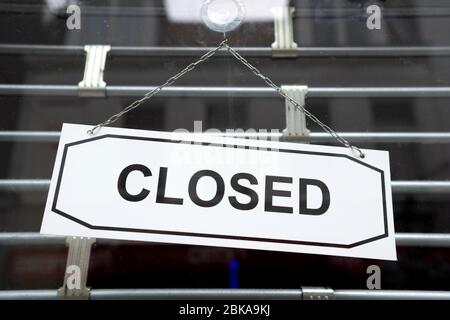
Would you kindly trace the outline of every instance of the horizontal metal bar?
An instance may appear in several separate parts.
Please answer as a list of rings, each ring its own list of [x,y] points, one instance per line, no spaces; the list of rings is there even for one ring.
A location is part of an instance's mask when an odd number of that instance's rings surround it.
[[[59,141],[60,135],[60,131],[0,131],[0,141],[23,142],[50,142],[54,143]]]
[[[450,300],[450,291],[428,291],[406,290],[335,290],[334,295],[336,300],[403,300]]]
[[[362,18],[367,17],[365,10],[366,6],[363,6],[359,8],[321,8],[317,10],[307,8],[297,7],[295,14],[295,18],[301,17],[302,18],[358,18],[356,17]],[[450,8],[446,7],[407,7],[399,8],[383,7],[383,17],[386,18],[411,17],[444,17],[450,14]]]
[[[430,97],[450,97],[450,87],[340,87],[310,87],[308,90],[308,98],[407,98]],[[259,97],[263,98],[278,97],[277,91],[269,87],[224,87],[175,86],[163,88],[158,95],[164,97],[227,97],[230,95],[237,97]],[[31,95],[78,96],[78,86],[74,85],[40,85],[18,84],[0,84],[0,95]],[[107,86],[106,91],[108,96],[112,97],[133,96],[142,96],[146,93],[156,88],[155,86]]]
[[[152,6],[101,6],[83,5],[82,8],[83,15],[104,16],[102,17],[113,16],[119,16],[126,17],[124,16],[147,17],[166,17],[166,11],[164,7]],[[0,14],[41,14],[43,10],[55,15],[66,16],[66,6],[63,6],[49,9],[47,5],[43,4],[16,4],[12,3],[0,4]]]
[[[15,245],[19,246],[24,245],[24,246],[33,245],[65,245],[65,237],[61,236],[45,235],[35,232],[0,232],[0,245],[9,245],[7,246]]]
[[[450,132],[339,132],[340,136],[354,143],[450,143]],[[253,132],[239,129],[235,129],[234,133],[231,129],[227,132],[218,133],[214,132],[203,132],[206,135],[232,137],[249,139],[253,139],[283,141],[284,139],[281,132],[274,131],[270,132]],[[337,141],[331,135],[325,132],[311,132],[308,138],[311,143],[334,143]],[[286,141],[295,141],[295,137],[291,137]],[[0,130],[0,141],[2,141],[2,133]],[[5,138],[9,136],[6,131]],[[300,137],[303,142],[305,137]],[[22,137],[26,137],[25,133]]]
[[[83,7],[83,14],[96,16],[143,17],[167,17],[167,9],[161,6],[101,6],[89,5]],[[336,8],[322,7],[312,8],[309,6],[296,6],[295,18],[310,19],[347,18],[363,18],[367,16],[365,12],[365,6],[361,7],[334,7]],[[383,17],[387,18],[410,17],[445,17],[450,15],[450,8],[442,6],[420,7],[386,7],[383,7]],[[40,4],[19,4],[9,3],[7,4],[0,4],[0,14],[40,14],[46,7]],[[52,9],[50,12],[56,15],[66,15],[66,9],[64,6]],[[192,21],[191,24],[199,24],[201,21]],[[246,19],[252,23],[251,15]],[[179,10],[183,10],[182,6]]]
[[[407,181],[392,181],[392,189],[393,193],[412,193],[416,194],[439,193],[450,193],[450,181],[418,181],[411,180]],[[48,189],[51,181],[47,179],[0,179],[0,191],[39,191],[46,192]]]
[[[339,132],[340,136],[352,142],[365,143],[450,143],[450,132],[361,132]],[[0,131],[0,141],[23,142],[48,142],[55,143],[59,141],[60,131]],[[212,133],[204,132],[205,135],[223,136],[250,139],[273,140],[277,139],[282,140],[282,132],[237,132]],[[332,143],[336,140],[327,133],[317,132],[312,132],[310,135],[310,141],[314,143]]]
[[[0,232],[0,245],[7,246],[27,246],[34,245],[38,246],[57,245],[64,245],[66,244],[64,236],[51,235],[47,235],[41,234],[37,232]],[[149,242],[129,241],[110,239],[98,239],[97,243],[109,245],[124,245],[126,244],[141,245],[149,244]],[[159,243],[150,243],[153,245],[155,244],[160,245]]]
[[[450,193],[450,181],[415,181],[409,180],[411,181],[392,181],[392,191],[395,193],[408,193],[420,194],[443,193]]]
[[[78,96],[78,90],[79,90],[77,85],[26,85],[4,84],[0,84],[0,95],[30,95],[69,96]]]
[[[441,247],[450,248],[450,234],[430,233],[396,233],[396,245],[399,247]]]
[[[307,96],[309,98],[404,98],[437,97],[450,97],[450,87],[345,87],[347,88],[339,87],[316,87],[318,88],[310,87]]]
[[[450,46],[430,46],[378,47],[374,46],[372,47],[301,47],[296,49],[298,57],[405,57],[450,56]],[[172,56],[191,57],[200,56],[214,49],[213,47],[164,47],[134,46],[112,46],[109,54],[115,56],[150,56],[159,57]],[[69,46],[54,45],[12,44],[0,44],[0,54],[58,55],[85,55],[83,46],[67,45]],[[249,57],[272,57],[272,48],[268,47],[234,47],[241,55]],[[218,52],[218,56],[224,56],[228,54],[227,49],[223,49]]]
[[[8,179],[4,180],[0,180],[0,191],[32,191],[47,192],[50,184],[50,180],[46,179]]]
[[[85,55],[84,48],[83,46],[69,45],[46,45],[24,44],[0,44],[0,54],[21,54],[44,55]]]
[[[58,299],[57,290],[0,290],[0,300],[54,300]]]
[[[251,300],[302,300],[302,291],[299,289],[240,289],[158,289],[127,289],[118,291],[113,289],[97,289],[91,291],[91,300],[118,299],[153,299],[176,300],[186,300],[190,299],[199,300],[240,300],[244,299]]]
[[[90,299],[94,300],[115,299],[178,300],[238,300],[242,299],[249,300],[300,300],[304,297],[301,289],[91,289],[90,295]],[[366,300],[389,300],[393,299],[398,300],[450,300],[450,291],[399,290],[334,290],[334,299],[339,300],[351,300],[355,299]],[[57,299],[57,290],[22,290],[6,291],[0,291],[0,300],[13,299],[25,299],[38,300]]]
[[[450,248],[450,234],[440,233],[395,233],[397,247],[437,247]],[[65,241],[63,236],[53,236],[45,235],[35,232],[4,232],[0,234],[0,245],[64,245]],[[98,243],[110,245],[123,245],[127,244],[140,245],[148,245],[149,242],[142,242],[138,241],[134,242],[109,239],[98,239]],[[150,243],[153,245],[159,243]]]
[[[450,46],[434,46],[427,47],[413,46],[405,47],[302,47],[296,49],[297,57],[417,57],[440,56],[450,56]],[[111,54],[121,56],[174,56],[191,57],[200,56],[214,49],[213,47],[112,47]],[[272,57],[272,48],[268,47],[234,47],[240,54],[247,57]],[[229,51],[222,49],[216,54],[219,56],[227,56]],[[0,45],[0,53],[3,51]]]
[[[390,98],[431,97],[450,97],[450,87],[349,87],[345,88],[337,87],[309,87],[307,97],[310,98]],[[163,96],[175,96],[224,97],[231,95],[237,97],[278,97],[277,91],[269,87],[166,87],[159,93]],[[156,87],[134,87],[110,86],[107,90],[108,96],[142,96]],[[0,94],[1,92],[1,84],[0,86]]]

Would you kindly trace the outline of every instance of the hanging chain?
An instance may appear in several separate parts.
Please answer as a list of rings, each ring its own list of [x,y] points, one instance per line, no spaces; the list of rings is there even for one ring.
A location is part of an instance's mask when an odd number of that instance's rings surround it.
[[[277,91],[277,93],[286,99],[292,104],[294,105],[296,109],[302,112],[310,119],[318,125],[325,131],[328,133],[344,146],[358,152],[361,158],[364,158],[365,156],[361,149],[351,145],[347,140],[342,137],[335,131],[321,121],[313,114],[304,107],[296,102],[283,91],[281,87],[277,86],[270,78],[264,75],[255,67],[251,64],[235,50],[226,43],[222,45],[238,60],[253,72],[256,76],[260,78],[268,85]]]
[[[152,97],[157,94],[165,87],[169,86],[187,73],[195,69],[196,66],[207,60],[211,57],[225,45],[227,38],[214,49],[208,52],[202,56],[196,61],[190,64],[178,73],[170,78],[164,83],[145,94],[142,98],[135,101],[118,113],[112,116],[103,122],[99,123],[87,132],[92,135],[96,130],[102,127],[107,126],[117,121],[121,117],[125,114],[134,109],[138,107],[143,103]]]
[[[225,39],[214,49],[201,56],[198,60],[190,64],[178,73],[170,78],[164,83],[145,94],[142,98],[135,101],[118,113],[112,116],[103,122],[98,124],[88,131],[88,134],[94,134],[94,132],[102,127],[107,126],[115,122],[126,113],[138,107],[143,103],[161,91],[165,87],[172,85],[177,80],[189,72],[193,70],[200,64],[204,62],[217,53],[220,49],[225,48],[239,61],[252,71],[255,75],[263,80],[266,84],[274,89],[278,94],[286,99],[299,111],[303,112],[307,117],[318,125],[345,147],[349,148],[354,151],[358,152],[360,157],[364,159],[365,155],[362,150],[355,146],[353,146],[330,127],[322,122],[313,114],[304,107],[295,101],[284,92],[281,87],[277,86],[270,78],[264,75],[255,67],[251,64],[235,50],[227,44],[228,39]]]

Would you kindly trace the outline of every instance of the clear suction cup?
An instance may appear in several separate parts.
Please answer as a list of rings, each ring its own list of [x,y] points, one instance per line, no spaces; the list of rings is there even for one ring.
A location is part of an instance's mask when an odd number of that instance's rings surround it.
[[[245,16],[245,7],[242,0],[205,0],[201,8],[201,16],[203,21],[207,26],[209,28],[214,31],[224,33],[228,32],[236,28],[240,25],[243,20]]]

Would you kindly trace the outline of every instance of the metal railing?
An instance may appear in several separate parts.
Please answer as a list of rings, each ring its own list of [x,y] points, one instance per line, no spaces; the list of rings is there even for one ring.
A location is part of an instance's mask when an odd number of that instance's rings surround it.
[[[300,300],[306,298],[302,289],[129,289],[91,289],[90,299],[209,299]],[[450,98],[450,87],[421,87],[311,87],[308,91],[308,98]],[[408,46],[404,47],[323,47],[297,48],[297,57],[427,57],[431,56],[442,57],[450,56],[450,46],[427,47]],[[278,95],[272,88],[260,87],[236,87],[174,86],[162,90],[159,96],[166,97],[242,97],[274,98]],[[339,135],[353,142],[396,143],[450,143],[450,132],[426,132],[422,133],[410,132],[385,132],[379,133],[357,132],[346,132]],[[333,290],[332,298],[337,300],[358,299],[450,299],[450,291],[371,290],[340,290]],[[0,95],[78,96],[80,88],[76,85],[0,84]],[[112,46],[111,55],[124,56],[181,56],[200,56],[213,48],[185,47],[132,47]],[[85,55],[84,46],[30,45],[2,44],[0,48],[0,54],[65,55]],[[42,235],[36,232],[0,232],[0,246],[65,245],[65,237]],[[440,233],[396,233],[396,246],[401,247],[433,247],[450,248],[450,234]],[[393,193],[435,194],[450,193],[450,181],[392,181],[392,189]],[[2,131],[0,135],[0,141],[57,142],[61,132],[51,131]],[[9,179],[0,181],[0,191],[31,191],[44,192],[48,190],[50,181],[46,179]],[[57,290],[18,290],[16,291],[0,291],[0,299],[59,299]],[[122,97],[141,96],[156,88],[153,86],[106,86],[106,94],[110,97]],[[450,11],[439,8],[429,8],[423,11],[386,11],[385,16],[402,15],[448,15]],[[272,49],[268,47],[243,47],[235,49],[245,56],[264,57],[272,57]],[[148,245],[148,242],[134,242],[99,238],[98,242],[110,245]],[[229,135],[247,138],[281,138],[281,133],[265,134],[237,134],[233,133]],[[332,138],[325,133],[311,133],[310,142],[332,142]],[[139,10],[120,14],[147,14]],[[152,10],[152,14],[162,14],[162,10]],[[90,14],[103,14],[93,8]],[[357,13],[344,11],[338,14],[343,15]],[[323,11],[322,16],[337,14]],[[304,15],[309,13],[302,9],[298,15]],[[33,12],[36,7],[26,7]],[[219,57],[227,52],[221,50]],[[150,245],[165,245],[156,243]],[[17,7],[21,10],[25,7]]]
[[[424,144],[433,143],[450,143],[450,132],[339,132],[340,136],[351,142],[358,143],[420,143]],[[60,131],[0,131],[0,141],[9,142],[35,142],[56,143],[59,141]],[[219,134],[222,136],[244,138],[249,139],[272,140],[276,139],[283,140],[282,132],[253,133],[251,132],[237,132],[226,132]],[[308,138],[311,143],[334,143],[336,140],[327,133],[317,132],[311,132]],[[205,132],[204,135],[220,135],[217,133],[211,133]]]
[[[391,184],[393,193],[412,193],[416,194],[437,193],[450,193],[450,181],[419,181],[410,180],[406,181],[392,181]],[[51,181],[47,179],[0,179],[0,190],[5,191],[39,191],[46,192],[48,189]]]
[[[425,97],[429,98],[450,97],[450,87],[309,87],[307,97],[310,98],[416,98]],[[162,89],[158,96],[161,97],[227,97],[232,94],[234,97],[261,98],[278,98],[279,96],[273,88],[267,87],[226,87],[192,86],[170,86]],[[77,85],[45,85],[23,84],[0,84],[0,95],[34,95],[57,96],[78,96],[79,88]],[[111,97],[142,96],[156,88],[155,86],[106,86],[106,95]]]
[[[298,57],[417,57],[440,56],[450,56],[450,46],[405,46],[401,47],[383,46],[374,46],[372,47],[300,47],[296,49]],[[189,57],[200,56],[215,48],[211,47],[164,47],[151,46],[112,46],[110,55],[117,56],[130,56],[177,57]],[[84,47],[79,45],[44,45],[22,44],[0,44],[0,54],[41,55],[85,55]],[[242,55],[248,57],[272,57],[272,48],[268,47],[236,47],[235,49]],[[225,55],[227,51],[222,49],[218,52],[218,56]]]
[[[167,300],[238,300],[242,299],[249,300],[303,300],[308,299],[303,293],[302,289],[91,289],[90,296],[90,300],[117,299],[121,299],[125,300],[130,299]],[[329,299],[342,300],[358,299],[361,300],[389,300],[393,299],[400,300],[450,300],[450,291],[389,290],[348,290],[339,289],[332,290]],[[0,291],[0,300],[5,299],[51,300],[59,298],[56,290],[15,290],[13,291]]]
[[[35,232],[2,232],[0,235],[0,245],[6,246],[35,245],[64,245],[66,237],[49,235],[45,235]],[[396,233],[396,244],[400,247],[437,247],[450,248],[450,234],[440,233]],[[124,245],[128,244],[139,245],[148,245],[148,242],[140,242],[106,239],[97,239],[98,243],[101,243],[111,245]],[[151,243],[151,245],[162,245],[158,243]]]
[[[87,15],[102,16],[111,16],[150,17],[166,17],[167,13],[166,7],[158,6],[109,6],[85,5],[83,8],[83,14]],[[320,10],[306,6],[295,6],[296,10],[294,18],[311,18],[315,19],[344,18],[359,18],[367,16],[363,7],[333,8],[327,8],[321,7]],[[412,17],[446,17],[450,15],[450,8],[442,6],[434,6],[424,7],[398,7],[394,8],[386,7],[383,8],[383,17],[387,18]],[[45,6],[42,4],[27,4],[10,3],[6,4],[0,4],[0,13],[5,14],[17,14],[32,13],[40,14]],[[58,9],[52,9],[53,14],[57,15],[66,15],[65,7]],[[272,22],[268,19],[267,22]]]

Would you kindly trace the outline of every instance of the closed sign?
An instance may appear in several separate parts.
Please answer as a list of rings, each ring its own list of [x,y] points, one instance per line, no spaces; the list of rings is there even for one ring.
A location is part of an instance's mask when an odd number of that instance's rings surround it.
[[[347,148],[290,143],[262,141],[112,128],[103,128],[93,136],[86,134],[90,126],[65,124],[62,131],[42,226],[41,233],[48,234],[161,242],[310,253],[395,260],[396,256],[388,153],[384,151],[364,150],[366,157],[361,159]]]

